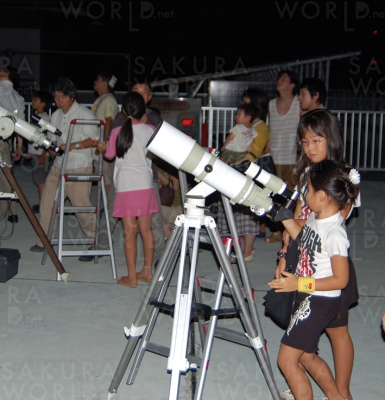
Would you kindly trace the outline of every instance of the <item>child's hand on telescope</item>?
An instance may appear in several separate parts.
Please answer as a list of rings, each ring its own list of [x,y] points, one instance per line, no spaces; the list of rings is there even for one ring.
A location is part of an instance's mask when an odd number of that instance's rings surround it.
[[[281,277],[270,282],[268,284],[272,289],[276,289],[276,292],[289,292],[296,291],[298,288],[298,277],[295,275],[291,273],[286,271],[282,271],[281,273]]]

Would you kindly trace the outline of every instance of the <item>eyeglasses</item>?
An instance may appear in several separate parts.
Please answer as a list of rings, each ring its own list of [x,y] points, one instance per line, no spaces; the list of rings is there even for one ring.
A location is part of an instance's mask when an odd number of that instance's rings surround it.
[[[306,147],[315,147],[319,145],[322,142],[326,140],[326,138],[322,138],[324,139],[314,139],[309,141],[305,140],[299,140],[298,144],[301,146]]]
[[[54,95],[54,99],[55,101],[62,100],[66,100],[69,96],[70,95],[66,95],[62,94],[64,95]]]

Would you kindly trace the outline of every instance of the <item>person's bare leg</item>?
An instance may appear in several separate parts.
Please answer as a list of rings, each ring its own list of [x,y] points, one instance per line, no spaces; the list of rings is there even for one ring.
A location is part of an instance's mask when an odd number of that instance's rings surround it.
[[[169,224],[165,221],[163,221],[164,235],[166,240],[167,239],[168,239],[171,233],[171,228]]]
[[[354,348],[352,340],[348,330],[348,326],[340,326],[342,327],[331,328],[327,328],[326,332],[330,339],[333,351],[335,372],[335,379],[338,389],[345,398],[349,400],[353,400],[352,394],[350,392],[350,381],[352,373],[354,360]]]
[[[128,278],[129,283],[137,283],[136,270],[136,262],[137,248],[136,243],[138,231],[136,217],[123,217],[122,221],[124,232],[124,242],[126,261],[127,262]]]
[[[243,236],[244,240],[244,245],[243,252],[244,258],[251,256],[253,253],[253,246],[255,238],[255,235],[245,235]]]
[[[313,396],[312,387],[309,379],[304,371],[300,366],[299,361],[304,353],[303,351],[281,344],[280,350],[278,356],[278,364],[287,381],[292,392],[296,400],[313,400]]]
[[[44,183],[40,184],[37,186],[38,190],[39,203],[40,203],[40,199],[41,200],[44,188]]]
[[[152,266],[154,254],[154,237],[151,226],[151,213],[150,215],[138,217],[139,221],[139,231],[141,235],[143,243],[144,263],[142,271],[137,273],[137,278],[144,281],[149,282],[152,278]]]
[[[329,367],[325,361],[315,353],[305,353],[300,357],[300,362],[314,379],[323,391],[329,400],[345,400],[345,398],[340,392],[337,386],[331,371]],[[299,400],[296,395],[295,399]]]

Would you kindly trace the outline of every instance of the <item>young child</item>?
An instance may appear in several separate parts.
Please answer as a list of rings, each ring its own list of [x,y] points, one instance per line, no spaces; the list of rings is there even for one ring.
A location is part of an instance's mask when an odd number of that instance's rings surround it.
[[[294,218],[306,220],[311,212],[306,202],[307,181],[306,172],[313,165],[325,160],[331,160],[345,162],[343,156],[343,144],[341,127],[336,116],[326,109],[316,109],[304,114],[299,123],[297,131],[301,153],[297,165],[299,180],[297,189],[300,193],[300,198],[297,203]],[[353,263],[349,256],[349,281],[347,287],[342,290],[339,318],[335,320],[326,330],[332,346],[333,352],[336,382],[340,392],[349,400],[353,400],[350,391],[350,382],[354,359],[354,346],[348,328],[349,307],[358,301],[357,282]],[[286,248],[288,244],[288,235],[284,231],[284,247],[279,252],[279,261],[276,271],[276,279],[280,278],[282,272],[285,268]],[[340,211],[345,220],[349,217],[352,209],[361,205],[359,195],[354,203],[347,203],[345,208]],[[289,400],[294,400],[293,393],[288,389],[282,393],[282,399]]]
[[[278,364],[284,375],[296,400],[313,400],[312,385],[301,365],[307,370],[330,400],[346,400],[338,388],[328,365],[317,355],[319,338],[323,331],[338,317],[341,304],[341,289],[345,288],[349,279],[348,251],[349,243],[343,217],[340,212],[349,202],[353,202],[359,194],[360,175],[355,169],[343,163],[329,160],[312,165],[307,174],[307,186],[306,201],[311,211],[307,220],[287,220],[282,222],[293,240],[300,234],[300,255],[295,275],[285,271],[281,271],[281,277],[270,282],[269,286],[280,292],[298,291],[291,321],[281,341],[281,346],[278,357]]]
[[[153,133],[153,128],[139,121],[146,112],[146,106],[143,98],[139,93],[131,92],[123,97],[122,110],[127,119],[123,126],[112,130],[107,150],[105,144],[99,142],[98,150],[104,154],[106,158],[112,160],[116,155],[116,160],[114,172],[114,184],[117,192],[114,203],[113,217],[122,219],[125,238],[125,252],[128,272],[128,276],[122,276],[117,283],[133,288],[137,287],[138,281],[150,282],[152,278],[152,267],[154,252],[154,237],[151,228],[151,214],[158,212],[158,206],[154,189],[150,158],[146,157],[146,145]],[[139,232],[142,238],[144,253],[144,265],[142,271],[136,273],[136,241],[138,233],[138,226],[137,219],[139,223]]]
[[[47,151],[40,148],[36,149],[31,142],[28,146],[28,152],[26,156],[27,159],[32,159],[32,179],[38,190],[39,203],[41,199],[45,182],[52,164],[48,159]],[[38,116],[47,121],[50,122],[50,117],[48,113],[53,103],[53,95],[49,92],[44,90],[40,90],[33,93],[32,108]],[[39,204],[37,204],[32,206],[32,208],[35,213],[40,213]]]
[[[221,160],[227,163],[235,163],[244,157],[247,153],[248,148],[256,134],[256,133],[252,128],[254,120],[258,117],[258,110],[251,104],[243,104],[238,107],[236,117],[236,125],[230,129],[230,133],[223,145],[221,149]]]
[[[268,97],[265,91],[259,88],[248,88],[242,96],[242,101],[245,105],[251,103],[257,108],[258,112],[257,118],[253,122],[252,130],[253,128],[255,131],[255,135],[248,149],[248,153],[240,162],[246,160],[253,162],[268,153],[268,145],[270,137],[270,131],[266,122],[268,111]],[[250,232],[256,237],[263,239],[266,237],[266,217],[259,217],[257,223],[256,229]],[[254,242],[254,236],[250,241]],[[261,167],[265,169],[262,162]],[[273,171],[269,171],[267,172],[274,173]],[[253,248],[253,255],[255,252]]]

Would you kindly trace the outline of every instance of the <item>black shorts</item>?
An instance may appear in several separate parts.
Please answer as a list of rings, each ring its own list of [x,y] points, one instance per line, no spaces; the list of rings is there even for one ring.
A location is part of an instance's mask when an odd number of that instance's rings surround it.
[[[337,297],[314,296],[307,293],[297,293],[293,310],[293,315],[289,325],[281,341],[284,344],[290,347],[302,350],[308,353],[316,353],[318,350],[318,343],[321,335],[325,328],[329,327],[330,322],[334,320],[340,310],[341,304],[341,296]]]
[[[350,307],[357,302],[359,297],[357,284],[357,280],[354,265],[349,255],[348,259],[349,267],[349,278],[347,286],[341,291],[341,306],[339,311],[335,319],[329,324],[328,328],[334,328],[348,325],[348,316]]]

